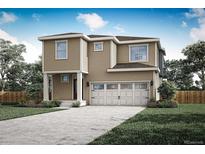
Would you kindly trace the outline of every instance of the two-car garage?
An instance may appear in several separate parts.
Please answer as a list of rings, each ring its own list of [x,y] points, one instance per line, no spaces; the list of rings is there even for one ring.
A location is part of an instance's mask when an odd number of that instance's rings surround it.
[[[125,105],[129,106],[146,105],[149,98],[149,82],[93,82],[95,83],[91,83],[91,105]]]

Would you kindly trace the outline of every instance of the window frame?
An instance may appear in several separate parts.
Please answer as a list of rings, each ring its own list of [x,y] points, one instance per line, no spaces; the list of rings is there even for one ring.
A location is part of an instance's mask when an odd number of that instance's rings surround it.
[[[149,44],[131,44],[133,45],[129,45],[129,62],[148,62],[149,60]],[[147,48],[147,56],[146,60],[132,60],[131,55],[131,47],[140,47],[141,46],[146,46]]]
[[[64,60],[68,59],[68,40],[56,40],[55,43],[55,60]],[[64,58],[58,58],[57,55],[57,51],[58,53],[57,48],[57,44],[61,42],[65,42],[66,46],[66,57]]]
[[[120,83],[120,90],[133,90],[133,83]],[[128,88],[122,88],[123,86],[121,85],[129,85]],[[130,86],[132,87],[129,87]]]
[[[120,84],[116,83],[107,83],[106,86],[106,90],[118,90],[118,85]],[[115,88],[108,88],[108,85],[117,85],[117,87]]]
[[[148,89],[148,83],[146,82],[141,82],[137,83],[134,83],[134,89],[137,90],[135,89],[140,90],[144,90]],[[147,88],[142,88],[142,85],[147,85],[145,87]],[[139,87],[136,86],[138,83]]]
[[[97,52],[102,52],[103,51],[103,42],[94,42],[93,44],[94,46],[94,51]],[[97,44],[100,43],[102,46],[102,48],[99,50],[95,48],[96,43]]]
[[[61,73],[60,78],[61,83],[69,83],[70,78],[69,74],[62,74]],[[66,75],[68,78],[68,80],[67,81],[61,80],[64,78],[62,77]]]
[[[105,90],[105,84],[103,83],[93,83],[92,89],[93,91],[98,90]],[[97,89],[96,90],[95,85],[103,85],[103,88],[101,89]]]

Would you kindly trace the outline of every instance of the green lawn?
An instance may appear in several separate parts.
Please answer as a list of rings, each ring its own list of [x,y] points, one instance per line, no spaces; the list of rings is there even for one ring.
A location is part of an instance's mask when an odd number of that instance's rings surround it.
[[[11,119],[16,118],[28,116],[38,114],[51,112],[56,111],[60,110],[59,109],[45,108],[38,108],[22,107],[18,107],[4,106],[0,106],[0,121],[3,120]]]
[[[143,111],[139,114],[129,119],[120,125],[114,128],[102,136],[94,140],[89,144],[128,144],[132,145],[139,144],[137,145],[148,144],[205,144],[205,105],[195,104],[184,105],[179,106],[178,108],[148,108]]]

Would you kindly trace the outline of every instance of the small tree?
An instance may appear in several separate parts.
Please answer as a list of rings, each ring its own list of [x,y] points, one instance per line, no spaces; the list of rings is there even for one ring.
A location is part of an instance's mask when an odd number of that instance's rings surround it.
[[[186,90],[191,89],[191,88],[193,85],[193,71],[191,67],[189,67],[187,60],[183,59],[184,60],[181,59],[177,60],[166,60],[165,63],[165,72],[163,77],[175,84],[175,85],[177,89]]]
[[[167,81],[163,81],[161,85],[159,86],[158,91],[159,92],[161,97],[163,98],[161,99],[168,99],[169,100],[173,98],[175,94],[175,88],[172,83]]]
[[[0,38],[0,87],[2,91],[4,91],[6,86],[6,82],[8,81],[8,75],[11,71],[11,69],[13,69],[15,65],[19,65],[19,64],[24,62],[24,57],[23,59],[22,53],[26,52],[26,50],[25,45],[21,44],[13,44],[9,41],[4,40]],[[15,77],[18,78],[18,75]]]
[[[43,80],[42,67],[42,63],[41,58],[40,56],[40,60],[32,64],[27,64],[26,69],[27,71],[26,72],[27,80],[26,78],[27,84],[26,90],[30,99],[36,101],[36,102],[40,102],[42,98],[41,99],[41,94],[43,90]]]
[[[186,56],[186,59],[189,65],[189,67],[192,71],[193,72],[197,74],[200,80],[199,83],[199,85],[201,85],[202,90],[205,90],[205,41],[198,41],[198,42],[188,46],[187,47],[183,49],[182,53]]]

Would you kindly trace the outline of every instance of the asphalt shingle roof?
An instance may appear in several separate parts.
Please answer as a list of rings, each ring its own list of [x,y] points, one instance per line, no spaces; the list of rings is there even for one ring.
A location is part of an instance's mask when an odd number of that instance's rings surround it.
[[[120,63],[116,64],[113,68],[115,69],[122,68],[143,68],[156,67],[154,66],[140,63],[135,62],[137,63]]]

